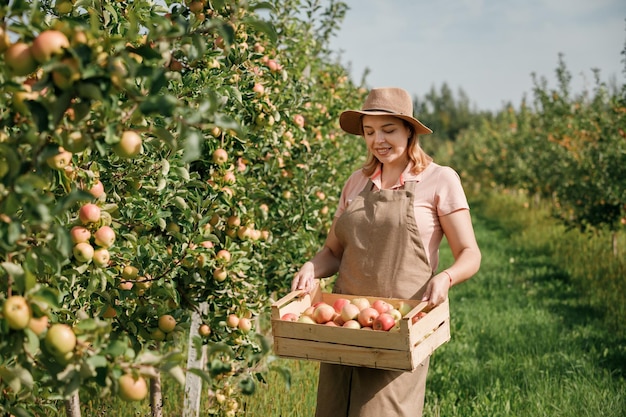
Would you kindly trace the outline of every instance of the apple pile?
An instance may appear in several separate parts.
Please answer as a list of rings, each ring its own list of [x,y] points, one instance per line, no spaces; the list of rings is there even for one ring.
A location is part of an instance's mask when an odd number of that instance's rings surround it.
[[[405,315],[410,312],[413,307],[402,300],[397,306],[379,298],[371,302],[368,298],[360,297],[351,299],[339,298],[331,305],[325,301],[318,302],[307,308],[299,315],[292,313],[286,313],[282,316],[281,320],[348,328],[384,331],[398,331],[400,327],[400,319]],[[424,316],[426,312],[420,312],[414,317],[413,322]]]

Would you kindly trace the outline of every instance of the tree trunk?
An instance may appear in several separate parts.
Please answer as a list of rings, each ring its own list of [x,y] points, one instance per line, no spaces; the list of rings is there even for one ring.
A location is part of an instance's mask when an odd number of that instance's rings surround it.
[[[158,371],[157,375],[150,379],[150,395],[151,413],[152,417],[162,417],[163,406],[161,384],[160,371]]]
[[[206,358],[206,345],[204,345],[201,352],[197,352],[193,345],[193,338],[198,335],[198,329],[202,322],[202,314],[207,312],[208,307],[208,303],[201,303],[199,307],[199,312],[195,311],[193,313],[189,336],[187,369],[204,369]],[[183,417],[199,417],[200,402],[202,393],[202,379],[193,373],[187,372],[186,377]]]
[[[77,389],[71,396],[71,397],[65,400],[65,404],[66,412],[67,417],[81,417],[79,393]]]

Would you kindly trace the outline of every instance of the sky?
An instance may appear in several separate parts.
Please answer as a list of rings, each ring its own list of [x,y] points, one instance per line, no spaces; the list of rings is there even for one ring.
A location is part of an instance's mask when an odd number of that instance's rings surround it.
[[[533,73],[547,80],[549,88],[557,88],[555,73],[561,53],[572,78],[572,89],[575,94],[594,87],[593,69],[598,68],[603,81],[615,81],[619,85],[626,83],[622,51],[626,43],[626,0],[344,0],[349,8],[339,31],[331,40],[331,48],[350,71],[353,80],[359,83],[366,69],[370,72],[365,78],[367,87],[397,86],[405,89],[414,96],[422,97],[433,87],[438,90],[445,82],[456,94],[462,88],[475,109],[498,111],[508,102],[518,108],[524,98],[532,99]]]

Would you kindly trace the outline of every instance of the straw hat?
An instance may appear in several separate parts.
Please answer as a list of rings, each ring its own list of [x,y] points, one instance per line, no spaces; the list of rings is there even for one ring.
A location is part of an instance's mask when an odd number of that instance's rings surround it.
[[[429,134],[433,131],[420,122],[420,121],[413,117],[413,103],[411,97],[405,90],[398,88],[377,88],[371,90],[366,99],[361,110],[348,110],[341,113],[340,118],[340,125],[342,129],[348,133],[359,135],[363,135],[362,123],[361,118],[365,115],[391,115],[406,121],[414,127],[416,134]]]

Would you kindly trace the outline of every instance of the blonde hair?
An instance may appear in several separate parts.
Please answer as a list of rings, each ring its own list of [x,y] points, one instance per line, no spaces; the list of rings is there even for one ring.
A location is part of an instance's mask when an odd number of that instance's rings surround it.
[[[411,169],[411,174],[417,174],[423,171],[433,160],[421,147],[419,143],[419,135],[415,133],[415,130],[411,124],[401,119],[411,133],[407,145],[407,152],[409,159],[413,162],[413,166]],[[380,162],[368,149],[368,153],[366,161],[362,168],[364,174],[368,177],[374,173],[380,164]]]

